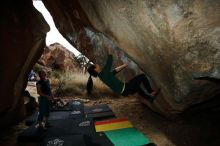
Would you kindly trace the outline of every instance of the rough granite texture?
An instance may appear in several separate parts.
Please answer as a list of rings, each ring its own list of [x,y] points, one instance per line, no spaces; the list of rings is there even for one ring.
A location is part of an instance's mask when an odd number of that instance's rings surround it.
[[[151,79],[154,85],[161,88],[161,93],[154,105],[147,104],[154,110],[162,113],[167,116],[180,113],[194,105],[211,99],[215,97],[219,96],[219,84],[210,79],[218,80],[220,76],[220,67],[219,69],[220,57],[220,0],[209,1],[205,0],[169,0],[165,1],[155,0],[99,0],[79,0],[73,2],[69,0],[64,1],[58,0],[44,0],[45,5],[51,13],[61,33],[74,45],[81,51],[85,53],[88,57],[98,63],[102,63],[105,56],[105,51],[102,44],[107,42],[112,43],[118,48],[125,52]],[[103,37],[94,43],[94,38],[100,33],[110,39],[106,41]],[[95,35],[88,34],[88,30]],[[207,79],[200,79],[205,76]],[[138,70],[136,67],[132,70]]]

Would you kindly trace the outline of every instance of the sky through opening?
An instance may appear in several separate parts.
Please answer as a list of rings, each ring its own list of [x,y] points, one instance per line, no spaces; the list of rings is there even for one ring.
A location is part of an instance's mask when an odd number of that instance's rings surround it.
[[[50,30],[47,34],[46,39],[46,45],[49,46],[49,45],[57,42],[58,43],[64,46],[65,48],[74,53],[75,56],[77,56],[81,53],[72,46],[59,32],[56,27],[52,17],[49,12],[44,5],[42,1],[38,0],[33,0],[33,4],[36,9],[40,12],[41,12],[43,16],[49,25],[50,26]]]

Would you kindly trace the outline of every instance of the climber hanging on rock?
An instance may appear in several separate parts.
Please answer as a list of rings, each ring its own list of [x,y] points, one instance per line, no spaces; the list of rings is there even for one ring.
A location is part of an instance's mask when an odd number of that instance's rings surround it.
[[[127,64],[124,64],[114,69],[113,71],[111,70],[113,58],[112,53],[111,45],[107,44],[109,45],[105,45],[105,47],[108,51],[108,57],[105,66],[102,68],[97,64],[89,66],[87,71],[90,75],[87,84],[87,93],[90,94],[91,94],[93,85],[92,77],[90,76],[96,77],[98,76],[100,80],[104,83],[116,93],[123,96],[127,96],[138,92],[141,96],[145,97],[148,101],[153,102],[160,91],[160,88],[156,90],[156,91],[152,89],[148,79],[145,75],[146,74],[141,74],[136,76],[132,79],[130,80],[126,83],[124,83],[115,77],[116,74],[126,67],[127,67]]]

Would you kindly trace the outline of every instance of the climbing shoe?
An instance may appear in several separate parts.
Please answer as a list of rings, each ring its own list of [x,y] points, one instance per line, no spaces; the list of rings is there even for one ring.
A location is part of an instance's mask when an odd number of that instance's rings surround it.
[[[160,87],[157,91],[153,91],[150,95],[155,98],[160,92]]]

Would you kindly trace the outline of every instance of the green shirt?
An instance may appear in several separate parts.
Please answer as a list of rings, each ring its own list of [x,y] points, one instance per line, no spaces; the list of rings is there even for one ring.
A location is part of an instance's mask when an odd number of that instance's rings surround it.
[[[125,84],[116,78],[115,75],[117,72],[115,70],[111,71],[112,63],[113,59],[112,55],[108,55],[108,57],[105,65],[102,70],[98,75],[100,79],[101,80],[109,87],[115,92],[118,94],[121,94],[123,92],[125,85]]]

